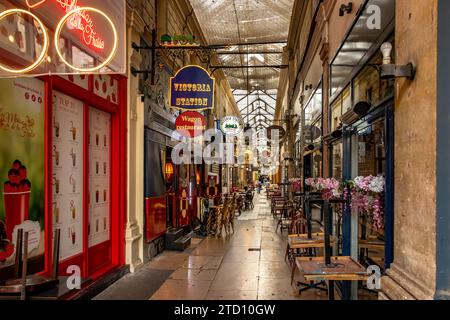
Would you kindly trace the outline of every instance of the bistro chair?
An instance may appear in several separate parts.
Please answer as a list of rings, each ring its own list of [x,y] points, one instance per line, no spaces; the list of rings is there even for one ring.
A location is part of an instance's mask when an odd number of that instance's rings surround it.
[[[282,210],[277,210],[278,216],[278,220],[277,224],[276,231],[277,232],[279,226],[282,234],[284,229],[289,229],[289,225],[291,224],[295,210],[294,211],[294,206],[292,201],[290,200],[285,200],[281,209]]]
[[[14,278],[12,279],[0,282],[0,298],[26,300],[31,296],[52,288],[59,284],[58,275],[59,256],[60,244],[60,229],[56,230],[54,235],[52,272],[50,277],[35,275],[27,275],[28,269],[28,247],[29,233],[19,229],[17,235],[15,259]]]

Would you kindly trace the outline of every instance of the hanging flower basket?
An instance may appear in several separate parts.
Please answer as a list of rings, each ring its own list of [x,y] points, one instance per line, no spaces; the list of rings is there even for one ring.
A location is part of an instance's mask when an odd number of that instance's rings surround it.
[[[324,200],[338,199],[342,198],[344,188],[340,181],[334,178],[326,178],[328,179],[320,178],[309,178],[305,180],[305,184],[313,189],[318,192],[321,192]]]
[[[384,176],[368,176],[364,177],[360,176],[349,182],[351,197],[352,197],[351,206],[357,210],[360,215],[364,215],[370,219],[374,230],[381,234],[385,227],[384,214],[384,202],[385,180]]]

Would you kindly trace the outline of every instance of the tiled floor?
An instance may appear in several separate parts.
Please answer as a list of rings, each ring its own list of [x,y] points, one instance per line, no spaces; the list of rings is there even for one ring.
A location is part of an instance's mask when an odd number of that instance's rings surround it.
[[[291,273],[289,265],[284,261],[284,254],[286,246],[286,234],[275,233],[276,223],[270,213],[270,207],[265,194],[255,196],[255,210],[243,213],[237,220],[235,233],[228,237],[204,239],[198,246],[150,299],[155,300],[166,299],[175,300],[179,299],[184,300],[266,300],[317,299],[326,298],[326,294],[312,291],[299,296],[295,287],[291,285]],[[169,257],[170,253],[165,259],[159,257],[159,260],[174,259]]]
[[[264,193],[255,197],[255,210],[244,213],[237,220],[234,234],[220,238],[209,237],[202,240],[194,239],[190,249],[184,252],[166,251],[147,264],[137,275],[130,275],[120,280],[97,298],[99,299],[127,297],[136,297],[136,294],[125,293],[133,289],[133,281],[141,281],[138,285],[142,287],[146,285],[140,279],[145,279],[150,287],[154,286],[154,282],[148,277],[138,276],[150,272],[166,272],[163,276],[161,273],[156,281],[160,286],[151,290],[143,291],[140,299],[166,300],[308,300],[327,299],[327,293],[313,290],[303,293],[300,297],[295,286],[297,280],[303,280],[300,274],[296,274],[294,284],[291,285],[291,269],[285,261],[284,256],[286,245],[286,233],[275,232],[276,222],[270,214],[270,205]],[[151,294],[144,294],[151,291]]]

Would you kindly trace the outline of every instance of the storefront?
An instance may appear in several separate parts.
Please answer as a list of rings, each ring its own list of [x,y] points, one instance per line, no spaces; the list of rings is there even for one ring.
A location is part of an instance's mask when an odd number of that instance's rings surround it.
[[[322,90],[322,84],[319,84],[314,91],[304,109],[304,117],[305,121],[304,125],[305,135],[305,149],[303,153],[303,167],[304,171],[303,176],[317,178],[323,176],[322,141],[322,130],[323,126],[322,121]]]
[[[345,181],[356,177],[381,176],[385,177],[386,183],[383,205],[384,214],[382,226],[376,227],[373,219],[365,214],[359,214],[357,222],[348,215],[344,215],[342,228],[343,238],[343,255],[358,255],[361,262],[370,265],[377,265],[384,269],[388,267],[393,260],[393,198],[394,188],[393,183],[394,171],[394,80],[381,80],[378,68],[383,62],[383,56],[380,49],[382,43],[394,41],[394,1],[389,1],[382,4],[382,28],[368,32],[364,22],[368,14],[364,9],[351,29],[331,64],[329,123],[331,134],[325,137],[329,150],[329,172],[332,177]],[[367,48],[363,50],[352,50],[351,48],[362,48],[363,44]],[[368,1],[366,5],[370,4],[379,1]],[[389,53],[394,57],[395,53]]]
[[[102,49],[108,50],[106,31],[98,19],[109,19],[108,9],[99,3],[99,13],[92,9],[91,21],[104,38],[87,44],[77,35],[62,32],[58,56],[51,46],[46,61],[31,71],[35,74],[63,73],[75,68],[83,69],[88,66],[110,72],[110,75],[103,74],[74,76],[70,75],[11,78],[0,79],[0,112],[0,176],[4,183],[0,203],[0,225],[4,229],[9,248],[14,249],[17,231],[21,229],[29,233],[29,274],[52,272],[52,247],[54,230],[60,230],[59,265],[59,275],[72,274],[75,267],[80,269],[82,278],[96,281],[107,273],[124,265],[124,229],[126,221],[126,126],[127,78],[111,73],[122,73],[124,52],[114,49],[114,58],[104,65]],[[54,23],[49,22],[48,17],[56,12],[62,15],[70,9],[57,2],[33,6],[29,8],[36,16],[31,20],[26,17],[26,13],[13,13],[1,21],[0,54],[2,66],[18,70],[41,52],[45,52],[45,37],[41,28],[31,28],[32,24],[46,23],[50,34]],[[10,277],[14,268],[14,254],[9,250],[1,250],[0,279],[6,279]],[[113,42],[124,35],[119,23],[110,22],[117,27]],[[0,5],[2,11],[15,5],[14,0]],[[124,17],[124,10],[115,16],[119,20]],[[9,33],[15,34],[14,38],[8,37]],[[87,18],[84,11],[81,19]]]

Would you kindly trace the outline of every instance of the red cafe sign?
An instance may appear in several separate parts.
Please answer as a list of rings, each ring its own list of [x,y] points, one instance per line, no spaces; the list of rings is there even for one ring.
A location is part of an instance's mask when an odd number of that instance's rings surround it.
[[[87,46],[91,46],[98,49],[105,49],[105,43],[103,39],[97,35],[97,33],[95,30],[93,21],[89,14],[85,10],[81,10],[77,13],[76,13],[69,19],[68,24],[69,28],[81,31],[83,40]],[[65,11],[67,13],[75,9],[81,8],[77,0],[26,0],[26,3],[29,8],[32,9],[38,8],[43,5],[47,2],[53,1],[59,4]]]
[[[202,134],[206,129],[207,123],[205,117],[197,111],[189,111],[181,113],[176,120],[176,124],[175,122],[177,132],[183,136],[189,138],[193,138],[198,136]]]

